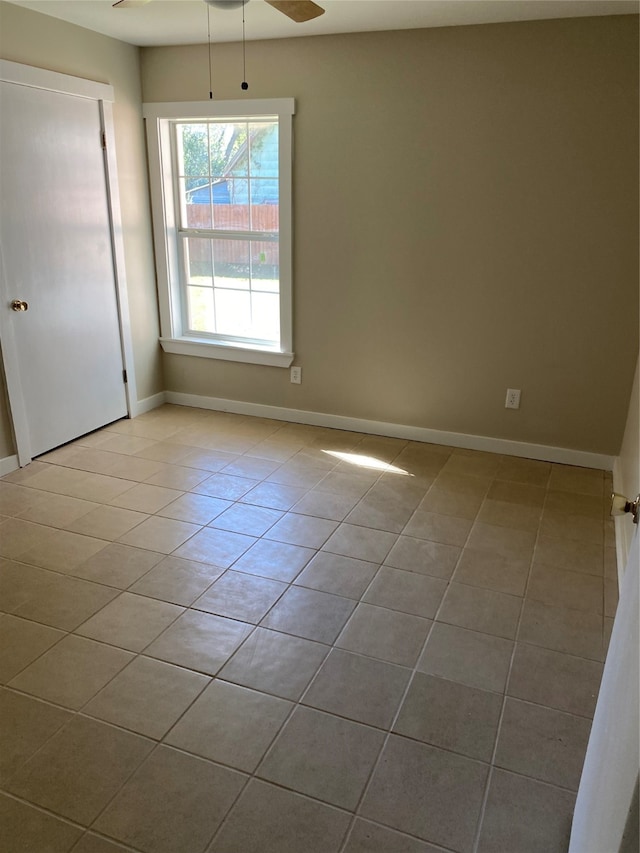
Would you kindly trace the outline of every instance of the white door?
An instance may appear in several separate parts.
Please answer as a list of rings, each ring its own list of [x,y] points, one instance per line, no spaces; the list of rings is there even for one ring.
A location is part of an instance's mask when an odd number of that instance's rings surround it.
[[[100,104],[96,100],[3,81],[0,85],[0,244],[2,253],[5,305],[15,359],[31,457],[127,415],[127,408],[103,149]],[[13,299],[28,306],[28,310],[12,310]]]
[[[569,853],[616,853],[620,850],[638,778],[639,766],[639,605],[640,537],[636,529],[620,590],[620,596],[588,746],[574,814]]]

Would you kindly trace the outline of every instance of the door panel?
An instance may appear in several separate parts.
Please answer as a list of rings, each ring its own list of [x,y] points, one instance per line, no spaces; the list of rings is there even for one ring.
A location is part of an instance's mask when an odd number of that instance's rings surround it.
[[[122,355],[101,132],[100,106],[95,100],[4,82],[0,84],[2,119],[0,126],[0,196],[3,202],[0,235],[4,265],[5,291],[9,298],[3,309],[9,312],[17,353],[19,378],[33,457],[127,414]],[[27,311],[12,311],[9,302],[14,299],[28,303]]]
[[[637,528],[620,588],[620,595],[577,798],[572,829],[569,853],[618,853],[621,849],[624,834],[637,785],[639,766],[639,672],[640,666],[639,609],[640,538]]]

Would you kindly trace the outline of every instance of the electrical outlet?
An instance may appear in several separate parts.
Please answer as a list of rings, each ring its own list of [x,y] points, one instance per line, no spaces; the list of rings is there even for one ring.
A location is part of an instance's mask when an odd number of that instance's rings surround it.
[[[521,391],[518,389],[507,389],[505,404],[505,408],[512,409],[519,409],[520,405],[520,399]]]
[[[302,378],[302,368],[299,366],[293,366],[290,370],[290,379],[291,383],[296,384],[301,384]]]

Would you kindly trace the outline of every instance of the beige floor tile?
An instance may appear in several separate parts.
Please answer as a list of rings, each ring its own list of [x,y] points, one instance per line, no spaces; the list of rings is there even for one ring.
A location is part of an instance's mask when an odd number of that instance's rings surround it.
[[[264,617],[276,601],[280,598],[287,588],[286,584],[277,581],[228,570],[220,579],[216,580],[208,590],[193,603],[192,608],[205,611],[226,617],[256,624]]]
[[[602,519],[594,519],[579,514],[566,511],[545,509],[542,515],[540,527],[540,534],[546,537],[574,540],[578,542],[587,542],[599,545],[604,545],[604,529]]]
[[[174,465],[168,465],[162,470],[145,480],[146,483],[178,490],[186,491],[196,486],[210,476],[210,472],[205,470]]]
[[[59,575],[49,572],[50,577],[40,585],[36,593],[16,609],[14,615],[33,620],[62,630],[71,631],[107,604],[118,594],[117,590],[79,579]]]
[[[436,481],[422,502],[419,508],[429,512],[474,520],[481,506],[483,499],[483,494],[464,493],[456,491],[452,488],[448,488]]]
[[[292,512],[285,515],[271,527],[264,535],[266,539],[274,540],[291,544],[320,549],[338,525],[337,522],[325,519],[302,515]]]
[[[298,706],[256,772],[259,777],[337,806],[351,809],[355,808],[382,746],[384,735],[381,731],[308,708]]]
[[[52,535],[27,550],[20,555],[21,561],[60,572],[67,573],[72,573],[75,568],[106,546],[105,541],[91,537],[69,532],[64,530],[55,530]]]
[[[165,558],[130,587],[128,591],[153,598],[188,607],[216,580],[222,575],[224,569],[206,564],[169,556]]]
[[[64,637],[64,633],[52,628],[7,614],[1,614],[0,619],[0,683],[6,683],[56,643]]]
[[[211,848],[210,853],[300,853],[300,839],[304,837],[305,853],[338,853],[350,819],[347,813],[275,786],[256,780],[252,780],[237,802]],[[287,814],[287,821],[282,821],[282,814]]]
[[[162,554],[117,543],[111,543],[73,570],[74,576],[121,589],[125,589],[148,572],[153,567],[163,559]]]
[[[95,823],[97,829],[148,853],[202,853],[227,812],[245,784],[245,777],[231,770],[219,766],[161,745],[138,770]]]
[[[465,543],[472,525],[471,520],[435,513],[419,508],[415,512],[405,527],[403,533],[408,536],[424,539],[448,545],[463,546]]]
[[[145,650],[147,655],[214,676],[248,635],[253,627],[245,623],[197,611],[188,611],[179,618]]]
[[[52,736],[67,722],[71,719],[71,714],[61,709],[16,693],[3,688],[0,692],[0,719],[2,723],[0,730],[0,782],[5,782]]]
[[[254,771],[293,707],[291,702],[216,679],[211,684],[177,723],[165,739],[165,743],[212,760],[250,773]]]
[[[221,471],[226,474],[243,477],[258,481],[262,480],[275,471],[281,465],[278,461],[261,458],[254,456],[252,450],[250,455],[241,456],[228,463]]]
[[[363,598],[364,602],[433,620],[447,587],[447,582],[441,579],[393,568],[383,566],[375,577]]]
[[[593,718],[603,667],[601,663],[521,643],[517,643],[507,694],[514,697],[574,714]]]
[[[210,522],[210,526],[217,528],[239,533],[243,533],[254,536],[259,537],[266,533],[271,527],[283,517],[282,512],[264,507],[236,503],[218,515]]]
[[[538,538],[534,554],[534,564],[538,563],[597,576],[603,576],[603,547],[599,544],[566,539],[550,538],[542,535]]]
[[[343,521],[356,504],[357,500],[346,495],[334,494],[313,490],[306,493],[293,507],[294,512],[310,516],[338,521]]]
[[[33,803],[87,827],[104,808],[153,747],[152,741],[87,718],[76,717],[51,738],[14,776],[9,785],[9,791]]]
[[[519,483],[534,485],[540,487],[546,487],[552,467],[550,463],[536,460],[522,459],[514,457],[503,457],[501,461],[497,475],[497,479]]]
[[[220,678],[284,698],[298,700],[330,650],[327,646],[301,638],[258,627],[221,670],[219,674]]]
[[[406,666],[413,666],[422,648],[432,623],[430,620],[381,607],[360,603],[334,644],[340,648]]]
[[[502,503],[506,503],[535,508],[542,509],[547,493],[546,488],[532,484],[521,482],[510,482],[499,479],[491,485],[487,493],[487,499]]]
[[[111,506],[102,505],[87,513],[80,518],[65,526],[67,530],[88,536],[112,541],[118,538],[148,518],[146,514]]]
[[[498,740],[495,760],[496,766],[576,791],[578,786],[591,725],[591,720],[507,697]]]
[[[439,853],[438,849],[427,843],[374,823],[357,818],[349,837],[348,843],[344,849],[344,853]]]
[[[182,464],[185,459],[193,453],[193,448],[166,441],[153,441],[149,440],[146,446],[136,451],[134,455],[147,459],[157,460],[169,464]]]
[[[601,521],[605,510],[608,515],[608,506],[604,506],[603,496],[576,494],[560,491],[549,490],[546,495],[545,510],[549,510],[553,512],[569,512],[577,515],[581,515]]]
[[[235,570],[283,581],[292,581],[316,553],[313,549],[262,539],[256,542],[233,566]]]
[[[204,562],[226,568],[230,566],[256,542],[256,538],[242,534],[207,527],[194,534],[187,542],[174,551],[174,556]]]
[[[45,500],[40,500],[19,514],[20,519],[58,528],[65,528],[97,507],[98,505],[94,503],[63,495],[49,494]]]
[[[24,603],[41,594],[41,588],[54,576],[49,571],[0,557],[0,611],[7,613],[13,613]]]
[[[98,503],[107,503],[118,496],[128,491],[133,487],[131,481],[113,476],[94,473],[74,472],[69,468],[69,474],[73,473],[77,474],[77,479],[67,485],[63,493]]]
[[[11,559],[16,559],[39,544],[43,545],[54,538],[57,531],[52,528],[13,518],[9,518],[0,524],[0,556]]]
[[[223,451],[209,450],[202,448],[189,447],[189,452],[179,460],[181,465],[211,472],[216,472],[222,469],[236,458],[236,454],[228,453]],[[182,445],[174,445],[179,447],[183,449]]]
[[[38,505],[43,502],[43,496],[34,488],[27,488],[18,484],[7,482],[5,477],[0,483],[0,515],[13,517],[31,510],[35,511]]]
[[[267,482],[262,482],[243,495],[241,502],[283,511],[287,511],[303,497],[306,493],[308,489],[297,486],[290,486]]]
[[[302,587],[293,586],[286,591],[261,622],[261,626],[308,639],[329,644],[334,642],[356,605],[353,600]]]
[[[467,547],[463,549],[461,557],[453,576],[455,582],[488,589],[517,596],[524,596],[529,572],[530,557],[506,557],[486,551],[482,551]]]
[[[460,555],[461,549],[455,546],[443,544],[405,535],[401,535],[398,539],[385,559],[385,565],[400,569],[445,579],[450,578]]]
[[[538,529],[542,513],[541,508],[486,498],[482,505],[476,520],[490,525],[503,527],[535,533]]]
[[[161,739],[206,686],[209,682],[209,677],[156,660],[139,656],[134,659],[109,682],[83,709],[83,713],[155,739]]]
[[[141,651],[157,637],[184,612],[184,608],[165,602],[124,591],[117,597],[75,630],[80,635],[102,642],[137,652]]]
[[[86,832],[77,844],[72,848],[71,853],[127,853],[131,848],[126,848],[119,844],[108,840],[94,833]]]
[[[391,549],[397,538],[395,533],[344,523],[339,526],[324,545],[322,550],[375,563],[382,563]]]
[[[317,492],[337,495],[357,501],[362,498],[379,478],[379,472],[359,470],[346,472],[342,469],[328,473],[312,490]]]
[[[151,550],[161,553],[168,554],[175,550],[201,530],[201,526],[178,520],[154,516],[147,519],[119,538],[119,542],[135,547]]]
[[[438,614],[438,621],[508,639],[514,639],[522,602],[520,598],[490,590],[471,587],[463,584],[451,583]]]
[[[501,695],[418,672],[414,676],[393,728],[396,733],[486,762],[491,760],[500,718],[502,699]]]
[[[588,612],[603,613],[604,586],[602,578],[549,566],[539,563],[533,566],[527,589],[527,598],[549,604]]]
[[[548,486],[553,489],[601,497],[604,477],[603,471],[564,465],[553,464]]]
[[[227,509],[234,505],[229,501],[225,501],[220,499],[192,493],[188,493],[178,498],[157,511],[156,515],[202,525],[208,524]]]
[[[9,682],[11,687],[48,701],[76,710],[80,708],[90,699],[125,666],[133,658],[130,653],[79,637],[69,635],[27,667]]]
[[[602,662],[605,654],[603,632],[603,615],[554,606],[532,600],[525,600],[518,636],[519,641],[561,652]]]
[[[522,560],[531,559],[535,543],[535,534],[528,531],[507,528],[476,521],[465,546],[475,550],[486,551],[507,558],[513,558]]]
[[[379,568],[377,564],[320,551],[316,554],[294,581],[298,585],[359,600]]]
[[[256,481],[248,478],[219,473],[215,473],[191,489],[196,493],[233,501],[238,500],[256,485]]]
[[[411,674],[410,670],[396,665],[354,654],[338,649],[333,649],[323,664],[303,698],[303,704],[363,723],[385,729],[389,727],[398,708]]]
[[[489,766],[473,760],[398,736],[392,735],[386,745],[360,809],[361,815],[423,839],[463,853],[471,853]]]
[[[145,513],[154,513],[166,506],[181,496],[181,491],[142,483],[131,488],[109,501],[113,505]]]
[[[31,806],[0,793],[0,848],[9,851],[13,850],[34,851],[41,853],[69,853],[82,832],[79,828]]]
[[[520,776],[500,770],[495,770],[492,775],[487,803],[478,848],[479,853],[493,853],[497,850],[514,851],[521,853],[538,853],[543,850],[547,853],[565,853],[568,847],[575,797],[572,793]]]
[[[502,638],[480,633],[444,623],[436,622],[433,626],[426,646],[417,667],[419,671],[487,690],[503,693],[506,685],[514,643]]]

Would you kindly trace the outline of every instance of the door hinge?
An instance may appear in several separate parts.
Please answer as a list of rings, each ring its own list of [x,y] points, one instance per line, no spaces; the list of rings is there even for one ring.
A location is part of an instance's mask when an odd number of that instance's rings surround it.
[[[127,371],[125,370],[122,371],[123,377],[123,382],[126,384],[128,382],[127,375]]]
[[[107,149],[107,144],[106,133],[103,131],[101,134],[101,145],[103,149]]]

